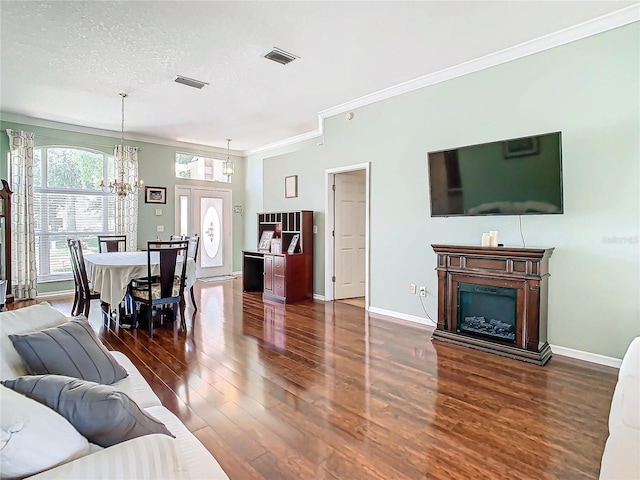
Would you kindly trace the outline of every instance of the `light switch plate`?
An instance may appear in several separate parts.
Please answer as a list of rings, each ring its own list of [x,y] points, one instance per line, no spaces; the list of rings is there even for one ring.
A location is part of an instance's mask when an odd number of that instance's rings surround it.
[[[156,230],[158,232],[164,232],[164,225],[157,225]]]
[[[163,212],[162,209],[158,208],[160,209],[155,209],[155,215],[157,216],[161,216]]]
[[[318,233],[318,229],[317,225],[313,225],[313,234],[317,234]]]

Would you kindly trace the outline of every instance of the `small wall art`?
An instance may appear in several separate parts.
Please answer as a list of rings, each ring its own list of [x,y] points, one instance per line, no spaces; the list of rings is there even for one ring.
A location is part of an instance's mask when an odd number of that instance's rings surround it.
[[[289,176],[285,177],[285,198],[294,198],[298,196],[298,186],[297,182],[298,175]]]
[[[166,204],[166,187],[157,187],[145,186],[145,203],[158,204]]]

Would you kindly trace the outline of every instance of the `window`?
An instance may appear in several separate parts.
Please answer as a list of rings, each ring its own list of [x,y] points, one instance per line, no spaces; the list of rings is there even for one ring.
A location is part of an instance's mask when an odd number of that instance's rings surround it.
[[[210,181],[216,182],[231,183],[231,178],[223,173],[225,160],[200,156],[196,155],[177,152],[175,162],[176,178]]]
[[[115,173],[113,156],[102,152],[65,146],[47,146],[34,149],[34,203],[36,260],[39,282],[72,279],[69,253],[66,243],[68,237],[78,238],[82,240],[84,253],[98,252],[97,234],[115,233],[115,198],[113,194],[104,193],[100,187],[101,178],[113,178]]]

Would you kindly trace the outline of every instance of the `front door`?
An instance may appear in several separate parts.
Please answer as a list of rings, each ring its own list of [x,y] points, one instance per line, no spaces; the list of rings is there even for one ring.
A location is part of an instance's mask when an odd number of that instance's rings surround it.
[[[176,232],[183,235],[192,235],[196,232],[200,238],[200,245],[196,262],[196,278],[228,275],[232,274],[232,257],[231,190],[197,187],[176,186]]]

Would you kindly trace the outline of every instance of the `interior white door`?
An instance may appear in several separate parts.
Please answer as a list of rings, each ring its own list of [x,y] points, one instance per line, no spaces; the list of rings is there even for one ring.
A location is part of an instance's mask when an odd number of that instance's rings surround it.
[[[196,262],[196,277],[199,278],[232,274],[232,223],[231,206],[232,200],[231,190],[225,189],[211,189],[199,187],[176,186],[176,231],[180,234],[192,235],[196,232],[200,237],[200,245]]]
[[[363,170],[334,174],[334,269],[335,274],[334,295],[335,299],[361,297],[365,295],[365,246],[366,234],[365,230],[366,208],[366,172]]]

